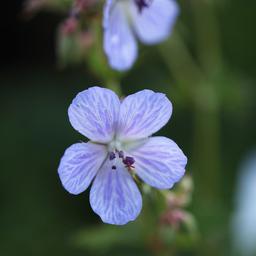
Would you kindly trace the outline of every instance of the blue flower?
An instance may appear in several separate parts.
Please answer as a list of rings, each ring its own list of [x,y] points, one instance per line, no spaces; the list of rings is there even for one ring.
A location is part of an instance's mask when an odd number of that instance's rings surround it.
[[[122,225],[137,218],[142,208],[142,200],[140,192],[132,177],[135,173],[142,181],[158,189],[169,189],[184,176],[187,159],[175,142],[165,137],[150,137],[167,123],[172,113],[172,107],[171,103],[164,94],[154,92],[150,90],[144,90],[128,96],[121,101],[115,93],[107,88],[93,87],[78,94],[73,101],[68,110],[69,117],[72,127],[91,140],[86,143],[78,143],[69,147],[62,158],[58,170],[59,176],[65,189],[72,194],[79,194],[86,190],[91,182],[90,203],[92,208],[101,218],[103,222],[111,224]]]
[[[175,0],[107,0],[104,11],[104,19],[103,23],[104,31],[104,48],[110,64],[112,68],[121,71],[129,69],[135,61],[137,57],[137,43],[135,37],[137,37],[142,43],[149,44],[159,43],[168,37],[174,25],[179,12],[179,8]]]

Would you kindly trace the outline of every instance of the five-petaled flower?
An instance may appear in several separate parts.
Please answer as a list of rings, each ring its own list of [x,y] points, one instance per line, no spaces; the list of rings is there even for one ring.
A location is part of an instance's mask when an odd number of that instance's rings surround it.
[[[167,123],[172,113],[172,107],[171,103],[164,94],[154,92],[150,90],[143,90],[126,97],[121,102],[115,93],[108,89],[97,87],[92,87],[78,94],[73,101],[68,110],[70,122],[75,129],[91,140],[86,143],[77,143],[68,148],[61,160],[58,171],[62,184],[67,191],[73,194],[78,194],[86,190],[91,182],[90,199],[91,208],[101,217],[103,222],[111,224],[122,225],[137,218],[142,208],[142,200],[140,192],[132,176],[136,175],[144,182],[158,189],[169,189],[184,176],[187,159],[180,148],[171,140],[165,137],[150,137]]]
[[[103,22],[104,32],[104,49],[108,58],[111,67],[117,70],[122,71],[130,69],[137,57],[137,44],[135,36],[144,44],[153,44],[158,43],[166,39],[170,34],[179,12],[179,8],[175,0],[107,0],[104,10],[104,18]]]

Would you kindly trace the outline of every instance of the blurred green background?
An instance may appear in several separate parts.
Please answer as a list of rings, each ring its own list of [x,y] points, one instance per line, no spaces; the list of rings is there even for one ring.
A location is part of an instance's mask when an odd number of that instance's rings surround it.
[[[78,196],[71,196],[62,187],[57,175],[59,161],[65,149],[70,145],[84,138],[73,129],[68,120],[67,109],[71,101],[78,92],[94,85],[104,86],[104,82],[85,64],[61,69],[57,66],[56,45],[56,29],[67,14],[43,12],[28,20],[22,13],[23,0],[2,2],[1,28],[0,113],[1,163],[0,194],[1,201],[0,220],[0,255],[6,256],[53,255],[161,255],[151,247],[156,241],[146,241],[140,238],[139,231],[143,215],[134,223],[124,227],[110,227],[103,224],[90,208],[88,198],[88,191]],[[256,100],[256,56],[255,45],[256,5],[255,1],[230,0],[218,1],[189,0],[179,2],[181,6],[181,14],[173,36],[161,46],[141,48],[140,57],[133,69],[122,77],[121,84],[124,96],[144,88],[148,88],[166,93],[173,103],[174,111],[171,121],[158,134],[168,136],[177,142],[189,158],[187,171],[194,179],[194,189],[193,200],[189,210],[196,217],[199,233],[198,241],[191,245],[178,246],[174,252],[166,255],[233,255],[230,226],[235,205],[234,201],[239,168],[244,158],[256,148]]]

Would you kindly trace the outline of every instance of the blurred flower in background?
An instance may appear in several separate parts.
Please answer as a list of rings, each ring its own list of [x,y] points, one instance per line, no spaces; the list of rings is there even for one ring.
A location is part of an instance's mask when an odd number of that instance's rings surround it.
[[[165,210],[161,213],[159,221],[159,225],[158,229],[159,235],[164,246],[182,247],[186,247],[183,243],[183,239],[187,245],[190,246],[196,242],[198,238],[198,231],[196,222],[194,217],[186,208],[190,205],[192,197],[193,187],[193,183],[192,179],[190,175],[186,175],[176,187],[173,191],[165,191],[165,197],[167,206]]]
[[[142,43],[150,45],[159,43],[168,38],[171,33],[179,12],[179,7],[175,0],[109,0],[105,1],[87,0],[27,0],[25,7],[25,14],[32,14],[42,9],[47,9],[59,11],[67,14],[67,19],[61,24],[57,42],[59,62],[63,67],[72,64],[84,63],[86,59],[91,61],[96,58],[97,63],[101,62],[101,66],[107,63],[102,64],[102,53],[97,58],[94,50],[91,57],[88,56],[93,45],[100,52],[99,47],[103,47],[109,63],[111,67],[116,70],[123,71],[130,69],[134,63],[138,55],[138,46],[136,40],[137,37]],[[103,33],[102,28],[103,23],[104,36],[97,33]],[[86,34],[86,40],[84,40],[84,34]]]
[[[252,256],[256,255],[256,152],[250,154],[244,162],[243,162],[238,175],[236,194],[236,199],[235,210],[233,218],[232,227],[232,234],[234,251],[234,255]]]
[[[107,0],[104,10],[104,48],[110,64],[112,68],[122,71],[129,69],[132,66],[136,59],[138,54],[137,43],[135,37],[137,37],[142,43],[149,44],[153,44],[158,43],[164,40],[169,36],[174,25],[179,12],[179,8],[175,0]]]

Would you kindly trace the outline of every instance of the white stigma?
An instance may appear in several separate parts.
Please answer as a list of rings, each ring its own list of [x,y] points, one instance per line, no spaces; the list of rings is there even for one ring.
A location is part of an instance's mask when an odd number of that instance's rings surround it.
[[[117,140],[115,140],[111,141],[108,145],[108,151],[110,152],[121,151],[122,149],[122,144],[121,142]]]

